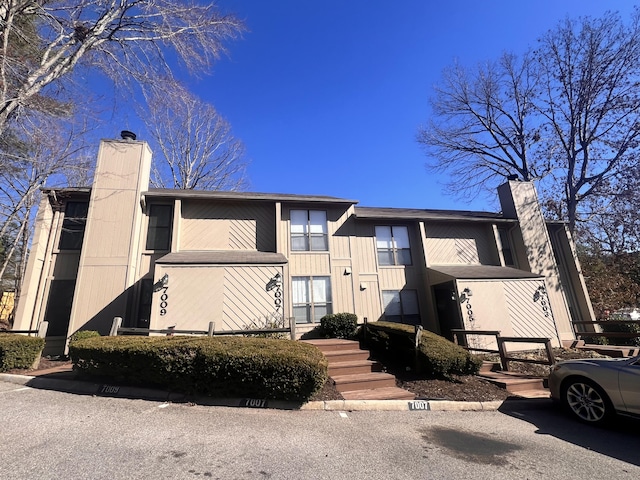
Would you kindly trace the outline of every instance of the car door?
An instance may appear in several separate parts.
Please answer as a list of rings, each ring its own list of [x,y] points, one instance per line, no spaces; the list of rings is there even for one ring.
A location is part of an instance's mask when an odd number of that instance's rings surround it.
[[[629,363],[621,368],[619,374],[619,386],[621,395],[625,404],[626,410],[628,413],[640,414],[640,357],[637,357],[634,362]]]

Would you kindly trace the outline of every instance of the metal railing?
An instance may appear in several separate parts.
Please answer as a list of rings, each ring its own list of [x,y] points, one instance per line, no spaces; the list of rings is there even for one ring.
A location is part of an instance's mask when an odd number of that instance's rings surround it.
[[[40,323],[39,329],[34,330],[13,330],[1,331],[0,333],[17,334],[26,334],[30,335],[35,334],[36,337],[45,338],[48,328],[48,321],[44,321]]]
[[[551,345],[551,339],[542,337],[504,337],[500,335],[500,331],[451,329],[454,338],[454,342],[469,351],[476,351],[490,353],[497,353],[500,357],[502,369],[508,371],[510,362],[517,362],[547,365],[554,365],[555,359]],[[529,359],[509,356],[505,343],[536,343],[543,344],[547,356],[547,360]],[[494,337],[498,348],[494,349],[467,346],[467,336],[474,335],[490,336]],[[457,335],[462,335],[465,345],[461,345]]]

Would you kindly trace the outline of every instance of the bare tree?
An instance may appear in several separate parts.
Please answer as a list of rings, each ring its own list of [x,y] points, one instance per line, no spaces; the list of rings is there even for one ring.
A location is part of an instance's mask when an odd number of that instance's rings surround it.
[[[166,56],[175,56],[189,73],[203,72],[224,50],[223,41],[236,37],[242,29],[242,23],[233,16],[221,14],[213,3],[205,5],[186,0],[30,0],[4,0],[0,6],[0,132],[4,131],[7,121],[21,112],[55,100],[55,96],[48,96],[48,88],[68,76],[78,66],[98,68],[121,85],[133,80],[138,83],[149,83],[161,76],[170,76],[171,70]]]
[[[37,205],[41,194],[41,188],[47,184],[69,184],[69,180],[88,176],[91,154],[83,142],[83,135],[79,134],[79,127],[70,121],[60,121],[47,116],[40,116],[37,121],[33,116],[27,128],[15,133],[23,148],[17,148],[0,150],[0,162],[9,168],[0,170],[0,237],[4,246],[0,271],[0,282],[6,284],[9,275],[15,284],[16,299],[19,295],[20,280],[23,275],[28,245],[30,240],[34,209]],[[10,265],[12,270],[8,276]]]
[[[607,187],[637,160],[640,131],[640,16],[637,8],[627,24],[616,13],[608,13],[599,19],[587,18],[564,21],[541,37],[537,50],[526,54],[514,69],[511,55],[506,55],[498,62],[479,69],[472,75],[446,74],[434,97],[434,120],[419,132],[418,139],[434,157],[429,164],[434,169],[447,169],[453,176],[455,185],[492,188],[496,181],[516,172],[523,180],[538,180],[546,201],[566,220],[572,232],[580,218],[580,209],[591,197],[607,195]]]
[[[434,117],[428,126],[421,128],[417,139],[436,160],[426,165],[433,171],[448,171],[452,179],[448,185],[455,192],[471,192],[491,187],[513,173],[526,180],[538,179],[548,172],[550,163],[539,160],[532,154],[540,140],[541,132],[535,122],[534,101],[537,83],[537,77],[533,59],[527,55],[519,58],[511,54],[505,54],[496,62],[480,65],[474,70],[466,69],[458,64],[444,71],[441,84],[436,87],[431,103]]]
[[[229,123],[221,117],[213,106],[203,102],[195,96],[176,84],[169,90],[157,89],[147,96],[148,113],[144,118],[147,128],[160,155],[155,157],[152,172],[153,186],[184,189],[225,190],[242,190],[245,185],[245,172],[247,164],[244,158],[244,145],[232,135]]]

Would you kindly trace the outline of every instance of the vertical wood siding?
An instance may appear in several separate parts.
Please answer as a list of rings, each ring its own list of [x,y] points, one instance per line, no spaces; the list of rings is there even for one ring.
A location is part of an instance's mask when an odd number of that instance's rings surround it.
[[[315,252],[311,253],[292,253],[289,257],[289,267],[290,275],[327,275],[331,274],[330,257],[328,253],[320,253]]]

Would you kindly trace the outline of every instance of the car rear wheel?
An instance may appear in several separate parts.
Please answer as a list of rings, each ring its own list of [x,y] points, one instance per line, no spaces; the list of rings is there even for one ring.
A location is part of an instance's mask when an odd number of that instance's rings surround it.
[[[564,387],[562,399],[565,406],[571,413],[581,421],[592,424],[601,424],[606,422],[613,414],[613,409],[607,396],[604,392],[598,385],[591,381],[583,378],[576,378],[568,381]]]

